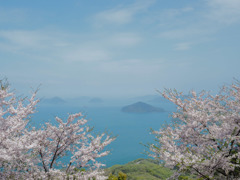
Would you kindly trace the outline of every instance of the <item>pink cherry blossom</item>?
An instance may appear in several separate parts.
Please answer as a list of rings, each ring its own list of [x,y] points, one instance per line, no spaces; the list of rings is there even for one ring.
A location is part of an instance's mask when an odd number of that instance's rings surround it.
[[[28,128],[29,120],[29,116],[35,112],[35,107],[39,101],[36,97],[36,92],[28,99],[17,99],[14,93],[9,92],[9,88],[1,88],[0,91],[0,175],[1,179],[26,179],[30,180],[37,179],[72,179],[87,180],[91,179],[102,180],[107,178],[101,169],[104,165],[97,161],[97,158],[108,155],[109,151],[104,151],[104,147],[110,144],[115,138],[109,136],[104,133],[94,136],[90,134],[91,129],[85,124],[88,122],[81,113],[71,114],[68,117],[66,121],[56,116],[57,125],[53,125],[48,122],[39,129],[32,128]],[[68,157],[68,162],[66,163],[66,157]]]
[[[219,95],[213,96],[205,92],[198,95],[194,92],[187,98],[181,98],[181,94],[171,90],[166,91],[162,93],[162,96],[174,103],[177,107],[177,111],[172,114],[174,121],[158,131],[153,131],[159,143],[151,146],[150,148],[153,153],[152,156],[161,160],[168,166],[172,168],[177,166],[178,170],[175,175],[179,175],[184,172],[190,172],[204,179],[239,179],[240,175],[240,83],[236,83],[229,87],[223,87],[221,92]],[[172,176],[173,180],[178,176]]]

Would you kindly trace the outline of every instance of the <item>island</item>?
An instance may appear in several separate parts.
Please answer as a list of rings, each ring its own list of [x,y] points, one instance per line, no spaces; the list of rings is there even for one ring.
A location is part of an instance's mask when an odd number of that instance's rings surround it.
[[[98,97],[94,98],[93,98],[89,100],[89,103],[102,103],[104,101],[100,98],[96,98]]]
[[[63,104],[67,102],[61,98],[56,96],[56,97],[49,98],[45,98],[41,101],[45,104]]]
[[[122,112],[133,113],[144,113],[159,112],[165,112],[165,110],[161,108],[155,107],[146,103],[142,102],[138,102],[124,107],[122,108]]]

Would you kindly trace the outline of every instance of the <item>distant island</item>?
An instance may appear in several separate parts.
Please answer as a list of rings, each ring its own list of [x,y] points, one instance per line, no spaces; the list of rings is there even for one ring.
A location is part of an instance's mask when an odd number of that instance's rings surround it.
[[[89,103],[102,103],[104,101],[100,98],[93,98],[89,100]]]
[[[67,102],[61,98],[56,96],[56,97],[51,98],[47,98],[43,99],[43,101],[41,102],[48,104],[63,104]]]
[[[133,113],[144,113],[159,112],[165,112],[165,110],[161,108],[155,107],[146,103],[142,102],[138,102],[127,106],[125,106],[122,108],[122,112]]]

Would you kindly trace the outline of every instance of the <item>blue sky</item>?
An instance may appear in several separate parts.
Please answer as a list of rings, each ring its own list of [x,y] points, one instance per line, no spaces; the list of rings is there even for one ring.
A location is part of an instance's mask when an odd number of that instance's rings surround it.
[[[41,84],[39,95],[46,97],[58,96],[65,97],[90,96],[107,97],[126,97],[156,94],[156,89],[173,88],[186,92],[193,90],[199,91],[203,89],[217,91],[220,86],[233,83],[233,78],[240,79],[240,0],[234,0],[147,0],[105,0],[101,1],[95,0],[88,1],[80,0],[59,1],[55,0],[48,1],[14,0],[8,1],[0,0],[0,77],[7,77],[12,86],[20,93],[27,94],[32,88],[36,88]]]

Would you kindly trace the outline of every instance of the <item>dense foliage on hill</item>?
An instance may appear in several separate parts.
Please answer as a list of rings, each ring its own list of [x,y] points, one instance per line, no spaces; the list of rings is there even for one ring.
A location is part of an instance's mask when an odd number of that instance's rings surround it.
[[[172,175],[173,173],[173,171],[160,165],[159,164],[157,160],[149,159],[138,159],[123,165],[115,165],[111,167],[106,170],[107,174],[112,174],[116,176],[119,176],[119,172],[120,174],[121,172],[127,175],[127,179],[130,180],[153,180],[166,179]],[[111,180],[115,180],[113,179],[108,179]]]

